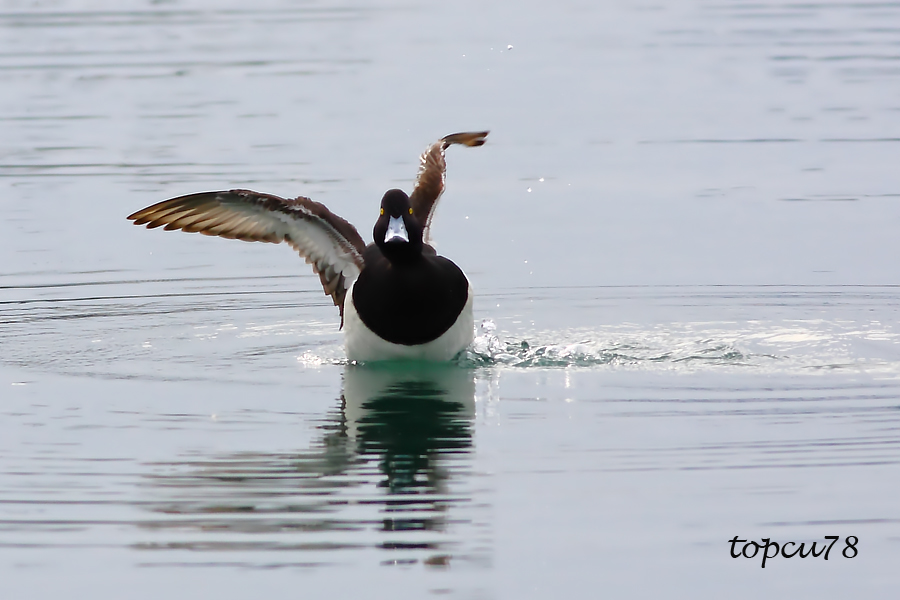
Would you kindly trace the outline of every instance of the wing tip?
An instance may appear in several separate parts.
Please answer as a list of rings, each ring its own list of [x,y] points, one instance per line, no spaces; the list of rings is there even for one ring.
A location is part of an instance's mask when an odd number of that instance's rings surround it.
[[[461,132],[448,135],[441,139],[446,147],[453,144],[457,144],[472,147],[476,147],[484,145],[490,132],[488,129],[484,131],[472,132]]]
[[[139,212],[129,216],[127,219],[133,221],[133,225],[140,226],[146,225],[148,229],[156,228],[163,224],[163,222],[154,223],[155,218],[155,214],[144,214],[143,211],[139,211]]]
[[[148,221],[144,219],[146,209],[142,209],[127,216],[126,219],[130,221],[133,221],[135,225],[140,225]]]

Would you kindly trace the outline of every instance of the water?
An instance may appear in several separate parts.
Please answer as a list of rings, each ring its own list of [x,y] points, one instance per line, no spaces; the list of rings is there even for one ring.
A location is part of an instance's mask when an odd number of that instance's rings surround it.
[[[0,540],[0,589],[2,598],[326,596],[499,598],[794,595],[896,597],[900,519],[895,502],[900,455],[899,279],[900,7],[894,3],[565,3],[339,4],[272,0],[249,7],[221,2],[0,3]],[[156,201],[194,191],[240,187],[319,200],[358,226],[367,240],[383,190],[412,185],[418,153],[443,134],[484,128],[493,131],[484,148],[449,150],[448,187],[434,223],[438,249],[464,267],[476,290],[477,343],[452,366],[374,368],[346,364],[336,313],[311,271],[286,248],[133,228],[123,217]],[[734,538],[804,543],[841,536],[830,558],[731,559],[728,541]],[[859,537],[857,558],[840,556],[847,536]]]

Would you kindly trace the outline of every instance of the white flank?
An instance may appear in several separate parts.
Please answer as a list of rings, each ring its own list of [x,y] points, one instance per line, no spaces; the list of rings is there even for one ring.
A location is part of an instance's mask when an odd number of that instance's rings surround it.
[[[411,346],[389,342],[376,335],[360,319],[352,300],[353,287],[352,284],[346,295],[344,316],[345,346],[347,357],[350,361],[365,362],[391,360],[407,360],[448,361],[471,343],[474,337],[473,302],[474,293],[470,285],[468,289],[468,299],[461,313],[452,327],[440,337],[424,344]]]

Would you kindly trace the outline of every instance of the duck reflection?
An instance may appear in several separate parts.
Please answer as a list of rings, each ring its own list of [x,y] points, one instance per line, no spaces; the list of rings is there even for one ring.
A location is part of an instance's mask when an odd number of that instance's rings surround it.
[[[345,372],[343,397],[348,436],[356,441],[356,449],[361,456],[379,456],[381,472],[386,476],[379,484],[393,494],[408,494],[420,492],[441,492],[448,476],[439,458],[446,453],[465,451],[471,446],[471,423],[474,412],[475,383],[471,373],[448,365],[421,365],[416,368],[387,364],[368,367],[349,367]]]
[[[148,477],[159,498],[147,507],[159,517],[140,523],[144,529],[191,531],[197,539],[137,545],[143,549],[236,550],[333,550],[373,546],[392,550],[431,551],[431,556],[421,558],[427,564],[443,564],[447,556],[432,552],[460,541],[447,539],[450,509],[466,504],[467,498],[449,489],[461,487],[469,467],[475,400],[474,372],[447,365],[387,364],[374,366],[347,366],[344,372],[343,391],[338,410],[329,414],[320,426],[323,435],[306,451],[272,454],[247,452],[216,455],[195,460],[154,465],[157,473]],[[451,523],[464,527],[471,520],[457,514]],[[249,538],[227,539],[222,533],[254,534]],[[419,557],[405,556],[399,562],[415,562]]]

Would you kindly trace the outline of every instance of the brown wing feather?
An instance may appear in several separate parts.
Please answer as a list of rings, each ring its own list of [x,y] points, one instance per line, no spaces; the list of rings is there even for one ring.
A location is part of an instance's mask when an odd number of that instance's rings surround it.
[[[472,147],[483,146],[489,131],[467,132],[448,135],[429,146],[421,156],[419,170],[415,187],[410,197],[410,203],[413,209],[413,213],[422,225],[424,230],[423,241],[428,244],[430,240],[430,227],[436,204],[444,190],[446,166],[445,157],[445,151],[450,145],[457,144]]]
[[[346,292],[364,266],[363,255],[365,244],[354,226],[332,212],[325,206],[302,196],[295,199],[285,199],[244,189],[192,194],[164,201],[136,212],[127,218],[153,229],[164,225],[166,230],[180,230],[235,239],[273,243],[286,242],[304,257],[318,275],[326,294],[332,296],[334,304],[339,307],[343,323],[343,309]]]

